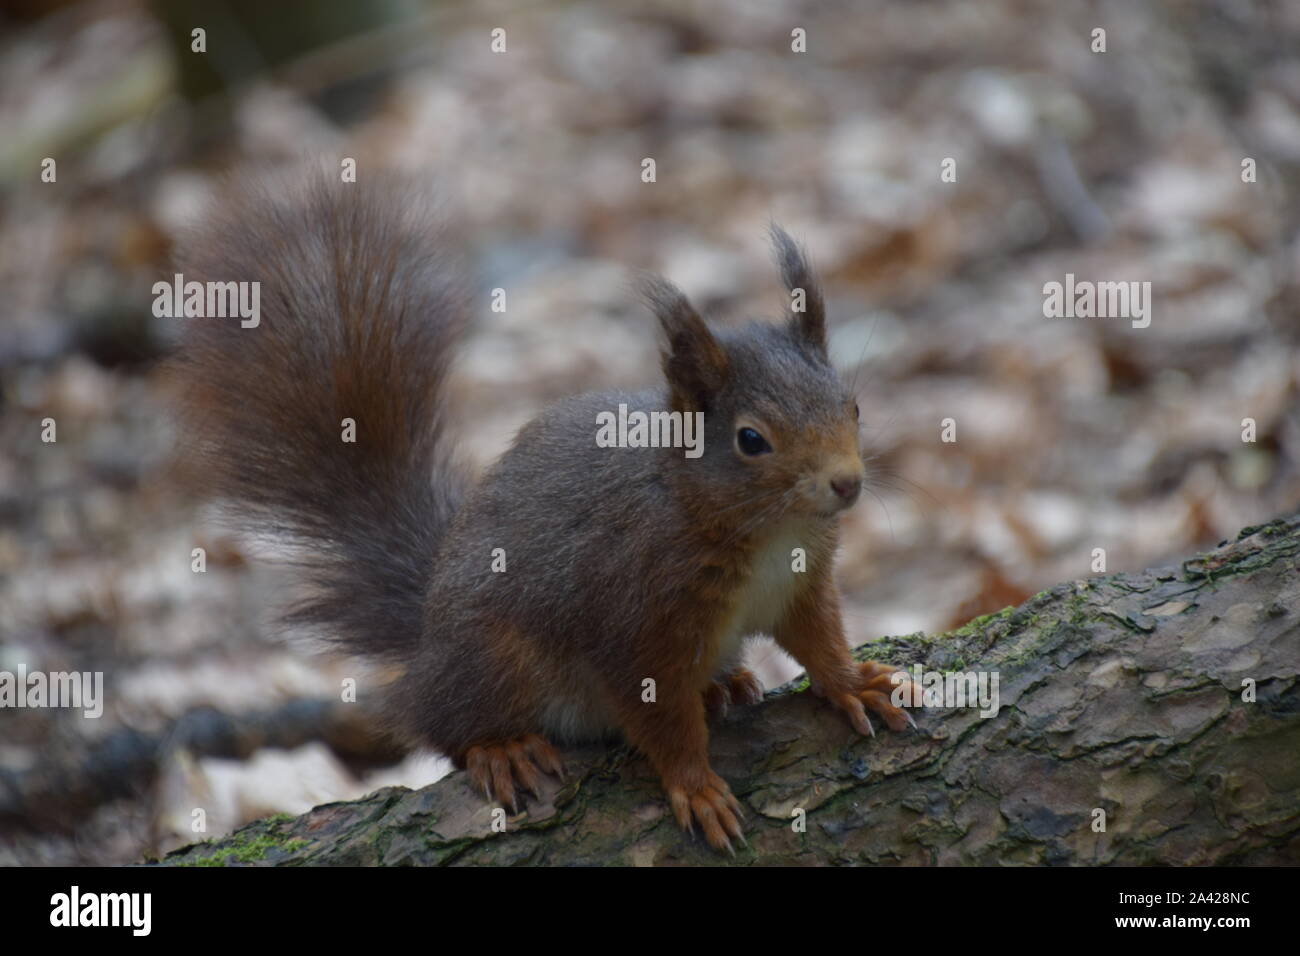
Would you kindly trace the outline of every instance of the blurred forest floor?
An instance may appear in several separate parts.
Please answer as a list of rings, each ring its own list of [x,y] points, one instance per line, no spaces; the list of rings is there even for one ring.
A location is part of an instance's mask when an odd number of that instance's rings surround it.
[[[640,386],[657,378],[655,327],[628,289],[629,268],[662,271],[718,320],[784,311],[764,232],[773,218],[806,243],[828,290],[834,359],[857,385],[878,481],[846,521],[840,570],[853,642],[920,629],[938,631],[1091,572],[1096,547],[1112,572],[1163,563],[1295,507],[1300,498],[1297,200],[1300,166],[1300,5],[1288,2],[743,2],[370,3],[333,16],[302,12],[299,3],[26,2],[0,5],[0,667],[105,672],[108,707],[99,721],[64,711],[0,711],[0,863],[124,863],[192,841],[193,808],[206,808],[209,836],[270,811],[296,812],[393,782],[424,785],[446,764],[357,743],[357,728],[279,733],[310,702],[333,701],[352,666],[275,640],[266,622],[278,578],[248,566],[248,546],[220,535],[175,481],[167,397],[153,371],[174,330],[151,314],[151,284],[169,277],[169,244],[230,170],[313,158],[419,171],[435,179],[476,269],[484,315],[450,389],[468,455],[486,464],[544,403],[585,388]],[[1155,301],[1148,329],[1121,319],[1043,318],[1043,283],[1082,279],[1151,281]],[[753,659],[770,687],[795,670],[769,643],[756,644]],[[189,26],[207,26],[207,54],[189,53]],[[491,313],[487,289],[507,288],[508,312]],[[39,181],[43,157],[58,158],[57,183]],[[192,548],[208,550],[207,573],[191,573]],[[494,27],[507,29],[507,53],[490,52]],[[807,30],[807,53],[791,52],[791,29]],[[57,420],[57,444],[40,442],[44,418]],[[640,181],[642,158],[657,160],[657,182]],[[943,419],[956,419],[957,442],[939,441]],[[1091,52],[1093,28],[1106,28],[1107,52]],[[940,181],[943,159],[956,159],[957,182]],[[1257,182],[1242,182],[1242,159],[1255,160]],[[1244,418],[1256,421],[1257,441],[1242,442]]]

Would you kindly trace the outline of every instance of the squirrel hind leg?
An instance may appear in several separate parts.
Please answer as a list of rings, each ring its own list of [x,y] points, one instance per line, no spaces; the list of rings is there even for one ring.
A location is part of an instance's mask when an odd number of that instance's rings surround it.
[[[484,792],[488,800],[501,802],[515,812],[519,809],[518,790],[522,789],[537,799],[541,798],[542,775],[549,774],[563,781],[565,777],[564,768],[558,752],[546,739],[536,734],[529,734],[521,738],[499,742],[471,746],[464,754],[464,765],[473,785]]]
[[[764,695],[763,685],[754,673],[747,668],[737,666],[718,676],[704,689],[703,694],[706,709],[710,716],[720,717],[725,716],[731,706],[745,706],[760,702]]]

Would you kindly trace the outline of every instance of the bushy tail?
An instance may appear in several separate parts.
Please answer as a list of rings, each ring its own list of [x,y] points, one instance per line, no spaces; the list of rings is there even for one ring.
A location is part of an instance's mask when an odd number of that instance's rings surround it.
[[[469,484],[449,455],[441,393],[450,359],[467,322],[456,267],[437,235],[426,196],[396,181],[343,183],[320,173],[294,183],[266,181],[241,189],[183,244],[176,263],[186,282],[260,282],[260,320],[256,327],[242,328],[239,318],[187,318],[173,371],[182,386],[182,435],[190,462],[209,491],[227,500],[241,527],[283,535],[292,544],[308,595],[288,613],[289,623],[312,626],[351,653],[401,659],[420,637],[424,598],[437,548]],[[354,441],[345,441],[346,419],[354,422]]]

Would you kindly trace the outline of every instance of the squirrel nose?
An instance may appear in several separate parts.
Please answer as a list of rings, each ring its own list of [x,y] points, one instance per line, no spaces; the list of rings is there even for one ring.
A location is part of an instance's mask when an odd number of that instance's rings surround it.
[[[832,479],[830,483],[832,488],[836,495],[847,503],[853,502],[859,494],[862,484],[862,478],[856,475],[843,476]]]

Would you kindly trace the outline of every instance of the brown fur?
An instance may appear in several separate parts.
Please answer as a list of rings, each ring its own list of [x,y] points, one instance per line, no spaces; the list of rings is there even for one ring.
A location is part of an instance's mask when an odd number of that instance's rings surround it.
[[[444,447],[440,385],[465,319],[445,246],[408,191],[392,184],[361,188],[318,179],[308,186],[232,201],[180,260],[187,279],[263,280],[263,327],[244,331],[228,320],[199,320],[188,329],[177,369],[189,388],[185,422],[218,493],[236,502],[249,524],[286,533],[299,545],[312,596],[294,612],[294,620],[320,625],[350,650],[387,661],[397,675],[384,691],[384,713],[403,739],[448,753],[493,797],[514,805],[517,788],[536,792],[539,774],[560,770],[551,742],[623,734],[659,773],[678,821],[722,849],[741,836],[739,804],[708,764],[707,703],[752,701],[760,689],[738,665],[739,642],[749,633],[768,631],[806,668],[815,685],[865,733],[866,707],[899,724],[884,683],[893,669],[851,661],[832,578],[837,514],[855,498],[863,473],[854,402],[827,360],[823,300],[800,249],[779,229],[773,236],[786,286],[807,290],[807,311],[786,322],[713,332],[676,288],[656,278],[644,286],[666,336],[663,389],[583,395],[557,403],[528,425],[473,489]],[[704,411],[704,454],[695,460],[672,448],[598,448],[596,413],[629,409]],[[740,452],[737,430],[758,430],[772,450],[754,457]],[[338,441],[342,417],[357,420],[357,444]],[[793,546],[807,551],[808,572],[789,570]],[[491,570],[495,548],[506,549],[506,573]]]

